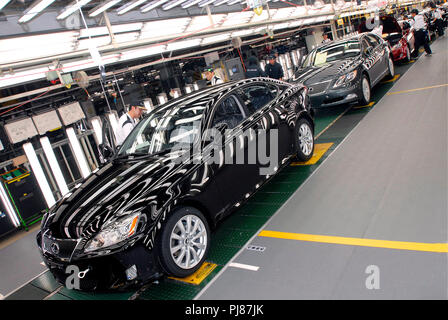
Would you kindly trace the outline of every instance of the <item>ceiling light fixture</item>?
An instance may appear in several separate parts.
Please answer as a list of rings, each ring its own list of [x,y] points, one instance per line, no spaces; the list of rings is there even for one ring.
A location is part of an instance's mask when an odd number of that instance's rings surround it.
[[[120,0],[111,0],[103,3],[102,3],[94,8],[89,12],[89,15],[90,17],[94,17],[98,15],[103,12],[112,7],[118,3],[122,1]]]
[[[24,23],[29,21],[55,1],[56,0],[40,0],[40,1],[33,3],[29,8],[25,10],[24,15],[17,21],[20,23]]]
[[[117,10],[117,14],[121,15],[129,11],[142,4],[146,2],[148,0],[135,0],[135,1],[127,3],[119,8]]]
[[[0,10],[1,10],[12,0],[0,0]]]
[[[182,4],[182,8],[184,8],[185,9],[190,7],[194,5],[199,3],[200,2],[204,0],[188,0],[188,1]]]
[[[91,1],[92,0],[82,0],[78,1],[75,1],[73,2],[68,6],[58,15],[56,19],[61,20],[66,18],[78,10],[83,6]]]
[[[172,1],[162,6],[163,11],[164,10],[168,10],[179,5],[180,4],[184,3],[184,2],[188,0],[175,0],[173,1]]]
[[[170,0],[154,0],[149,3],[141,8],[141,12],[144,13],[149,11],[169,1]]]

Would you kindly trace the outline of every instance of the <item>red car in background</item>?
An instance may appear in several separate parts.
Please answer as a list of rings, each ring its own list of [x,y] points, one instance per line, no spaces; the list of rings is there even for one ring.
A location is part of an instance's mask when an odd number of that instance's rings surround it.
[[[383,16],[380,18],[380,22],[383,28],[382,31],[382,35],[385,40],[389,42],[392,50],[393,60],[396,61],[402,61],[406,62],[411,60],[411,56],[415,49],[415,38],[413,29],[408,21],[402,21],[398,22],[394,17],[387,16]]]

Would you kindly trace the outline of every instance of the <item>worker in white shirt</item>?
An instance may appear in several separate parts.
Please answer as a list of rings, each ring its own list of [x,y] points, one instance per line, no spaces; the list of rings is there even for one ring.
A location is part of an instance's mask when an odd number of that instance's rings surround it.
[[[215,75],[214,69],[212,67],[208,66],[204,69],[205,76],[208,82],[209,81],[210,81],[212,86],[224,83],[224,82],[219,76]]]
[[[129,111],[121,116],[118,122],[118,126],[116,134],[117,140],[117,145],[122,145],[126,138],[136,125],[143,112],[143,111],[147,110],[145,109],[143,101],[137,100],[133,100],[130,104]]]
[[[328,34],[324,33],[323,35],[323,39],[322,44],[324,44],[328,43],[332,41],[329,37]]]
[[[426,34],[426,30],[427,26],[424,18],[423,15],[419,14],[418,10],[414,8],[411,12],[411,14],[412,18],[411,23],[415,31],[414,30],[415,40],[415,54],[418,55],[420,46],[422,46],[423,45],[426,52],[426,55],[429,56],[432,54],[431,47],[430,49],[428,38]]]
[[[443,22],[442,13],[440,8],[438,8],[434,5],[431,10],[432,11],[433,21],[437,29],[437,32],[439,36],[443,36],[444,34]]]

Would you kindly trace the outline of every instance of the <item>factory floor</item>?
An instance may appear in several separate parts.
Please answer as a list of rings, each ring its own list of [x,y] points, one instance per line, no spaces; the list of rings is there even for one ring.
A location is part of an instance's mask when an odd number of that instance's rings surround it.
[[[182,280],[165,278],[137,293],[88,293],[70,290],[57,284],[41,262],[35,243],[35,231],[0,249],[0,293],[8,299],[447,299],[448,295],[447,140],[448,76],[448,38],[442,37],[431,44],[434,54],[430,57],[423,55],[410,63],[396,65],[396,77],[373,88],[372,104],[365,106],[344,106],[319,111],[316,116],[316,151],[311,162],[290,164],[234,214],[224,221],[213,234],[211,250],[200,276]]]

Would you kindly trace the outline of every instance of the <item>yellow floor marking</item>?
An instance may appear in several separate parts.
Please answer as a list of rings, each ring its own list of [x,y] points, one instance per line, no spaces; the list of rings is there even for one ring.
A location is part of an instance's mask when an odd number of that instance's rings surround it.
[[[396,74],[398,75],[395,75],[392,79],[380,82],[382,83],[386,83],[395,82],[400,76],[400,74]]]
[[[416,61],[414,60],[410,60],[410,61],[405,64],[415,63],[414,62]]]
[[[438,85],[425,87],[413,89],[405,90],[402,91],[388,92],[387,95],[399,94],[403,93],[407,93],[424,90],[435,88],[443,87],[448,86],[448,84],[440,84],[442,85]]]
[[[371,102],[367,105],[354,107],[354,109],[358,109],[362,108],[371,107],[375,104],[374,100],[373,102]]]
[[[295,162],[291,163],[291,166],[295,166],[312,165],[317,163],[320,159],[328,150],[333,144],[334,143],[323,143],[319,144],[315,144],[313,156],[312,155],[311,159],[305,162]]]
[[[189,276],[185,278],[168,277],[170,278],[168,279],[172,279],[180,281],[191,284],[198,285],[217,267],[217,265],[212,263],[206,262],[205,262],[196,272]]]
[[[257,236],[293,240],[326,243],[346,245],[370,247],[404,250],[420,251],[431,252],[448,253],[448,243],[428,243],[406,242],[399,241],[379,240],[373,239],[355,238],[331,236],[317,235],[280,232],[274,231],[263,230]]]

